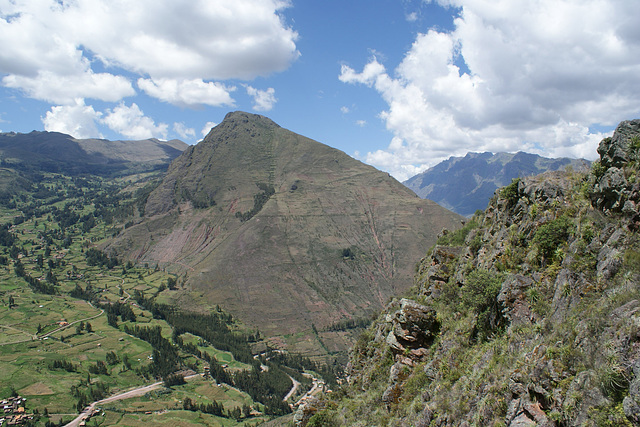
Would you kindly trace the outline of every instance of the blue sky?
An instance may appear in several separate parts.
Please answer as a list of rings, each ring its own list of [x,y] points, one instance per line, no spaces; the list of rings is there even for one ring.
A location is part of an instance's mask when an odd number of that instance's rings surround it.
[[[563,156],[595,158],[597,144],[619,121],[640,117],[640,26],[635,22],[640,13],[638,0],[367,0],[337,1],[275,0],[0,0],[0,130],[5,131],[58,130],[79,138],[100,137],[109,139],[176,138],[195,144],[212,124],[219,123],[228,111],[242,110],[266,115],[284,127],[341,150],[403,180],[443,160],[470,151],[527,151],[553,157]]]

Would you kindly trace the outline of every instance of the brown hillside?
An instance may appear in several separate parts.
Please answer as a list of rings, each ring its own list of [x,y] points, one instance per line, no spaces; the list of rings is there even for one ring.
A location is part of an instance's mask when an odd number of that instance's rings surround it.
[[[443,227],[457,228],[462,218],[428,200],[423,200],[387,174],[353,159],[344,153],[284,129],[265,117],[239,112],[230,114],[197,145],[189,148],[173,162],[162,184],[148,197],[143,222],[127,229],[112,248],[142,262],[159,262],[161,266],[187,275],[185,291],[174,293],[175,301],[185,306],[218,304],[248,324],[273,337],[309,330],[313,324],[320,330],[340,320],[369,314],[380,310],[391,296],[408,289],[417,263]]]

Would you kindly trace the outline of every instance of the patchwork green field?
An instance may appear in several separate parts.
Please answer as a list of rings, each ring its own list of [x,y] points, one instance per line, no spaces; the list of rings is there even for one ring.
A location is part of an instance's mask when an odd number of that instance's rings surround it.
[[[198,313],[178,312],[165,304],[180,295],[181,279],[163,271],[160,266],[125,263],[100,250],[103,241],[122,231],[136,216],[136,199],[151,177],[147,174],[121,181],[117,186],[90,179],[79,180],[49,173],[38,186],[38,192],[18,196],[0,211],[0,398],[19,395],[26,399],[26,412],[36,414],[34,425],[66,424],[91,402],[164,380],[163,386],[144,395],[101,405],[101,415],[92,417],[89,425],[214,425],[227,426],[256,424],[289,409],[281,398],[292,385],[290,378],[274,364],[271,376],[279,375],[277,392],[264,385],[252,387],[249,375],[237,375],[257,369],[256,377],[265,376],[260,367],[266,360],[254,360],[249,349],[252,334],[218,308],[200,308]],[[183,375],[205,372],[211,366],[211,377],[195,376],[184,383]],[[218,382],[241,383],[251,394]],[[234,354],[241,354],[244,361],[237,360]]]

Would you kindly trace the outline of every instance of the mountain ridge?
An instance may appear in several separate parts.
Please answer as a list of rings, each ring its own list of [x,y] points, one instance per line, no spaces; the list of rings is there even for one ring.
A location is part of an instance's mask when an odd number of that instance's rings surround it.
[[[33,131],[29,133],[0,133],[0,156],[4,164],[34,171],[54,172],[63,171],[70,174],[94,174],[107,176],[132,170],[152,170],[167,167],[170,161],[187,148],[187,144],[179,140],[161,141],[157,139],[135,140],[130,141],[122,140],[113,141],[102,139],[76,139],[70,135],[58,132]]]
[[[580,170],[588,167],[589,162],[585,160],[564,158],[551,159],[524,152],[510,153],[503,152],[497,153],[484,152],[482,153],[469,153],[463,157],[452,157],[421,173],[404,181],[405,185],[414,191],[421,197],[430,199],[447,208],[464,216],[471,216],[476,210],[485,208],[489,200],[497,189],[506,185],[513,179],[526,176],[536,175],[548,170],[558,170],[570,166],[575,169]]]

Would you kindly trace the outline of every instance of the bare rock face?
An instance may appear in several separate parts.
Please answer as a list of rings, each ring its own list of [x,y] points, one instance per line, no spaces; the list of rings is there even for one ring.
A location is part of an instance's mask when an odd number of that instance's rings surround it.
[[[534,282],[532,278],[523,275],[515,274],[508,277],[504,282],[497,300],[504,308],[503,313],[513,326],[533,323],[531,322],[536,319],[526,300],[527,296],[527,291],[533,286]]]
[[[598,148],[602,170],[601,175],[596,177],[596,181],[592,198],[592,202],[594,206],[605,211],[622,212],[633,218],[632,221],[637,222],[638,211],[637,206],[640,199],[640,186],[638,182],[628,180],[624,169],[629,165],[640,160],[640,120],[622,121],[618,126],[612,137],[603,139]]]
[[[640,134],[640,119],[624,121],[619,124],[611,138],[605,138],[600,144],[597,150],[601,157],[601,164],[606,167],[619,167],[627,163],[634,158],[633,148],[631,144],[632,138]]]
[[[396,359],[409,366],[413,366],[415,361],[421,358],[426,354],[426,350],[431,344],[437,335],[440,328],[440,323],[436,316],[436,311],[429,307],[419,304],[414,301],[407,299],[402,299],[399,303],[399,309],[391,314],[387,315],[387,322],[391,324],[391,330],[387,336],[386,341],[396,355]]]

